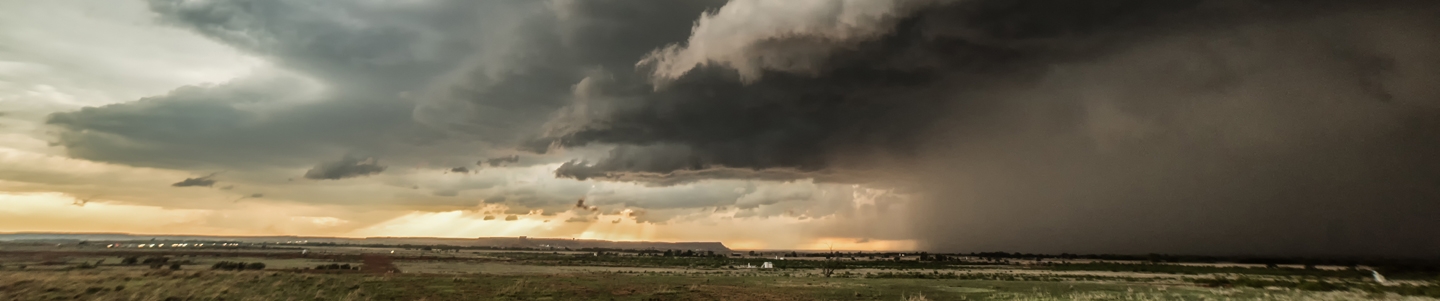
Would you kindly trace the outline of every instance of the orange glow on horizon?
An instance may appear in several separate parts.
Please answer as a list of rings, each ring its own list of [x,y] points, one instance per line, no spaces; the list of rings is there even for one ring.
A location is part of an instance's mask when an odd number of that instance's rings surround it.
[[[586,211],[567,211],[548,216],[533,214],[516,215],[516,220],[507,221],[504,206],[488,205],[478,210],[462,210],[438,212],[413,211],[397,213],[397,217],[371,222],[359,222],[340,216],[327,216],[328,209],[310,206],[264,203],[243,203],[224,209],[179,209],[105,202],[76,203],[74,198],[61,193],[0,194],[0,231],[13,232],[130,233],[134,234],[175,235],[257,236],[286,235],[360,238],[367,237],[425,237],[448,238],[503,237],[519,236],[627,241],[676,242],[720,242],[734,250],[787,250],[810,251],[842,250],[849,251],[888,251],[913,250],[917,244],[910,240],[866,240],[858,238],[830,237],[814,238],[805,236],[804,225],[817,220],[780,217],[733,219],[714,216],[695,216],[690,220],[661,223],[638,222],[636,218],[621,211],[614,214],[597,214]]]

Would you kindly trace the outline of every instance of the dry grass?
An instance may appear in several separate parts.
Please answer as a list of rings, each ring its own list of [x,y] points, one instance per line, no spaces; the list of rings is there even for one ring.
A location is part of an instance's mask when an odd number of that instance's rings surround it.
[[[1322,293],[1308,292],[1289,292],[1283,291],[1254,296],[1211,296],[1190,294],[1175,292],[1120,292],[1089,291],[1085,292],[1061,293],[998,293],[987,296],[993,300],[1067,301],[1131,300],[1140,301],[1185,300],[1268,300],[1291,301],[1323,301],[1368,300],[1416,301],[1435,300],[1430,298],[1420,297],[1402,296],[1394,294],[1382,295],[1376,295],[1354,292],[1326,292]]]
[[[929,301],[929,300],[924,294],[920,293],[915,293],[917,294],[907,296],[902,294],[902,299],[906,301]]]
[[[334,280],[309,279],[295,275],[255,272],[161,271],[52,271],[0,272],[0,300],[121,300],[144,301],[187,300],[285,300],[300,296],[308,300],[368,300],[358,283],[341,283]]]
[[[519,279],[512,284],[497,291],[496,296],[514,296],[525,293],[527,290],[528,281],[525,279]]]
[[[312,274],[270,271],[229,272],[205,270],[148,270],[99,268],[90,270],[0,271],[0,300],[125,300],[148,301],[177,300],[481,300],[838,300],[938,300],[1282,300],[1290,301],[1389,300],[1403,301],[1435,299],[1384,294],[1369,294],[1356,291],[1318,292],[1279,289],[1271,290],[1244,288],[1209,288],[1185,284],[1127,281],[1084,282],[939,279],[826,278],[747,275],[678,273],[674,274],[580,273],[504,275],[370,274]]]

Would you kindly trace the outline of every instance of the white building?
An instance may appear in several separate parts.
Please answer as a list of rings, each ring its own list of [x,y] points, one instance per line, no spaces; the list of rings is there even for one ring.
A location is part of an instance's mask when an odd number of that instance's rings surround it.
[[[772,269],[774,268],[772,263],[770,262],[763,262],[761,266],[759,267],[762,269]]]

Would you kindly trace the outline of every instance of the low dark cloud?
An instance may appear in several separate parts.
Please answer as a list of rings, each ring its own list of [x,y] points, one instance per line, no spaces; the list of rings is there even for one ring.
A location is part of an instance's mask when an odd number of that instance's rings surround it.
[[[217,174],[211,174],[201,177],[191,178],[187,178],[179,182],[174,183],[170,186],[177,187],[212,187],[217,181],[212,178]]]
[[[318,180],[335,180],[347,178],[366,176],[380,173],[386,170],[387,167],[379,165],[378,160],[371,158],[362,158],[349,155],[346,155],[340,159],[335,161],[321,163],[310,169],[304,174],[304,178]]]
[[[584,198],[577,200],[576,205],[575,203],[574,209],[595,212],[599,212],[599,207],[592,205],[586,205]]]
[[[471,172],[471,171],[468,167],[464,167],[463,166],[459,167],[455,167],[450,169],[449,172],[456,173],[467,174]]]
[[[637,156],[618,156],[613,151],[611,156],[603,158],[595,163],[578,160],[574,160],[563,163],[554,171],[555,177],[582,180],[592,180],[641,183],[651,186],[666,186],[684,184],[717,179],[739,179],[785,181],[799,179],[834,180],[840,176],[827,171],[805,171],[782,167],[760,168],[734,168],[712,165],[698,165],[673,169],[661,168],[647,168],[640,164],[632,164],[637,160],[650,160],[656,157]],[[619,146],[616,150],[626,149],[626,146]],[[626,155],[631,153],[618,153]]]

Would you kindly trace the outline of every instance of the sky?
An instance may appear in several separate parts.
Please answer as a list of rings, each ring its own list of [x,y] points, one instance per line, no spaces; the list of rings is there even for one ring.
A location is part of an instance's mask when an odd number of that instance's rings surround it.
[[[1314,255],[1424,256],[1440,252],[1440,156],[1440,4],[1432,1],[1148,0],[492,0],[144,0],[0,1],[0,144],[0,231],[121,232],[160,234],[467,237],[514,236],[672,241],[719,241],[738,249],[803,249]]]

